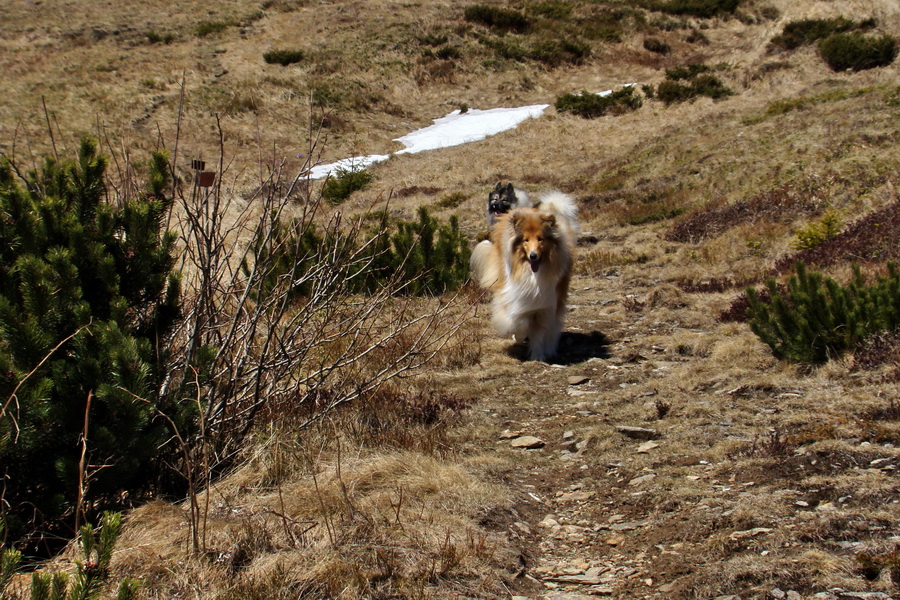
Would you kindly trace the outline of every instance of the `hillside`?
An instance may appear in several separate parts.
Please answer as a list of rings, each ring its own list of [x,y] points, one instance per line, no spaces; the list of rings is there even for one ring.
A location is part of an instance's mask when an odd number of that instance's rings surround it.
[[[857,71],[832,71],[811,44],[788,50],[769,45],[788,23],[815,18],[875,19],[874,32],[900,37],[900,6],[877,1],[742,0],[736,10],[704,18],[649,9],[653,2],[531,1],[489,3],[517,10],[531,20],[528,31],[501,30],[465,16],[466,4],[435,0],[299,0],[99,3],[1,0],[0,64],[7,75],[0,103],[0,151],[28,167],[46,153],[72,154],[83,134],[99,136],[104,151],[138,167],[150,149],[178,147],[177,173],[189,182],[191,157],[226,165],[224,194],[244,203],[279,164],[292,175],[309,163],[398,150],[396,139],[456,109],[551,104],[545,114],[481,142],[393,158],[371,167],[372,183],[332,210],[350,216],[386,207],[393,217],[411,218],[422,205],[443,220],[455,215],[471,242],[485,233],[484,201],[497,181],[511,181],[532,194],[553,187],[574,195],[581,208],[582,230],[560,355],[550,364],[523,361],[521,347],[493,335],[487,299],[470,285],[451,305],[462,323],[435,360],[391,383],[382,394],[342,408],[303,430],[301,408],[272,406],[231,471],[203,494],[203,553],[191,552],[189,506],[180,499],[156,498],[128,511],[113,563],[113,576],[138,578],[145,598],[520,598],[568,600],[587,598],[900,598],[898,344],[896,337],[813,365],[778,359],[745,322],[728,316],[748,286],[791,275],[794,259],[808,257],[838,281],[848,281],[855,262],[869,275],[883,274],[900,236],[892,211],[899,201],[900,63]],[[672,68],[705,64],[733,95],[668,103],[647,95]],[[615,89],[630,82],[642,93],[640,109],[588,119],[551,108],[561,94]],[[831,213],[846,234],[817,255],[801,254],[798,240]],[[298,62],[284,66],[262,58],[270,50],[297,51]],[[872,216],[881,237],[871,243],[853,226]],[[419,299],[397,310],[429,310],[435,302]],[[532,449],[516,447],[523,435],[539,438]]]

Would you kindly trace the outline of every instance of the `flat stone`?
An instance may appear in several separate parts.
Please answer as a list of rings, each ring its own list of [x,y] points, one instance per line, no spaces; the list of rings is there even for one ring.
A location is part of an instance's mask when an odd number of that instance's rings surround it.
[[[513,439],[520,436],[521,434],[520,432],[516,432],[509,430],[504,430],[499,436],[499,440],[506,440]]]
[[[729,538],[734,541],[750,538],[770,533],[774,531],[772,528],[758,527],[749,530],[737,531],[730,534]]]
[[[648,453],[652,450],[659,447],[661,445],[653,441],[647,441],[642,444],[637,448],[636,453]]]
[[[616,431],[630,438],[648,440],[660,438],[660,434],[656,429],[628,426],[616,426]]]
[[[587,491],[577,491],[564,493],[559,496],[558,500],[562,502],[574,502],[585,501],[591,499],[595,494],[595,492],[589,490]]]
[[[643,521],[641,522],[634,522],[618,523],[610,525],[609,529],[613,531],[629,531],[637,529],[643,527],[647,525],[647,521]]]
[[[554,576],[548,579],[557,583],[575,584],[582,585],[597,585],[601,584],[600,576],[589,576],[585,574],[575,574],[571,575],[566,575]]]
[[[586,376],[570,376],[567,381],[569,386],[575,386],[582,385],[592,380]]]
[[[628,486],[635,486],[652,480],[657,476],[653,473],[637,477],[629,481]]]
[[[539,449],[545,447],[545,442],[539,438],[532,436],[519,436],[510,442],[511,447],[523,449]]]

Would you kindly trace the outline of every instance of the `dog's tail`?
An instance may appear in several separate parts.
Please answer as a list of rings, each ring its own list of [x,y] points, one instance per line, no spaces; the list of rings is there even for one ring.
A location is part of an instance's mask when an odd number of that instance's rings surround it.
[[[495,251],[492,243],[488,240],[484,240],[475,246],[471,254],[470,261],[471,270],[477,279],[482,288],[489,290],[495,289],[500,284],[501,276],[501,262],[494,257]]]
[[[554,190],[543,193],[539,198],[539,210],[555,214],[557,218],[562,219],[576,237],[579,231],[578,218],[578,208],[574,199],[569,195],[559,191]]]

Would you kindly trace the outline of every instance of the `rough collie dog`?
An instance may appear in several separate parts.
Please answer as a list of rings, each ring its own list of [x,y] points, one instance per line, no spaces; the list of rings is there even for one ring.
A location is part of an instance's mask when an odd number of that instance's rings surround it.
[[[488,194],[487,209],[487,219],[489,227],[493,227],[499,215],[504,214],[515,208],[530,207],[531,205],[528,195],[524,191],[514,188],[513,184],[509,183],[504,187],[499,181],[493,190]]]
[[[492,324],[502,336],[512,336],[518,341],[527,341],[529,360],[545,361],[556,353],[562,330],[573,260],[573,249],[578,235],[577,206],[571,197],[559,191],[542,194],[539,206],[532,208],[516,208],[498,216],[489,239],[478,244],[473,251],[471,259],[472,270],[483,288],[493,291]]]

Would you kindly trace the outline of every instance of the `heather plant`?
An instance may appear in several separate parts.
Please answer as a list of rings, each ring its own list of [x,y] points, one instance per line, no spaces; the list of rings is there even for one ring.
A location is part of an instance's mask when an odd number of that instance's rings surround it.
[[[107,164],[92,141],[84,140],[74,161],[47,160],[41,169],[26,176],[24,188],[14,176],[14,166],[5,160],[0,168],[0,266],[0,407],[0,462],[3,466],[5,515],[12,539],[55,523],[87,501],[98,504],[147,485],[153,462],[168,433],[154,417],[157,410],[167,410],[177,422],[182,420],[178,408],[157,399],[169,358],[164,343],[180,315],[180,278],[174,267],[175,234],[163,226],[172,201],[166,154],[154,153],[147,167],[145,187],[125,197],[109,198],[105,173]]]
[[[854,276],[848,284],[843,285],[814,271],[808,271],[802,262],[796,264],[796,274],[789,279],[786,290],[782,293],[773,279],[768,282],[769,299],[764,302],[752,287],[747,290],[749,306],[748,313],[751,328],[763,342],[770,346],[776,357],[798,362],[821,363],[855,347],[872,335],[900,328],[900,276],[895,263],[889,263],[887,275],[878,277],[874,283],[866,283],[858,266],[854,267]]]
[[[892,63],[897,55],[897,42],[891,35],[872,36],[856,33],[840,33],[821,40],[818,44],[819,54],[833,71],[841,71],[848,70],[857,71],[886,66]]]
[[[786,272],[798,261],[817,265],[820,269],[830,265],[854,261],[868,263],[872,262],[881,263],[900,260],[900,205],[894,202],[847,225],[837,234],[824,240],[817,246],[785,256],[777,261],[774,268],[775,272]]]

